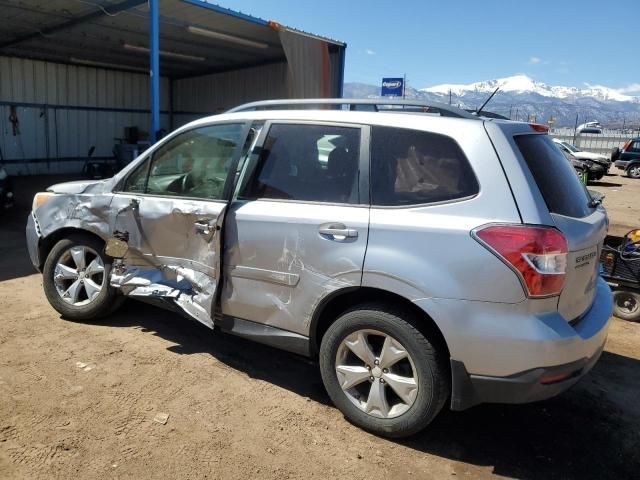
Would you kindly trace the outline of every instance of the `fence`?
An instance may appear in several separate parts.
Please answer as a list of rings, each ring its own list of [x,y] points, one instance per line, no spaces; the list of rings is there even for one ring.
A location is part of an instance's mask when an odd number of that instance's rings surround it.
[[[626,141],[633,137],[640,135],[640,132],[629,130],[610,130],[606,129],[600,134],[578,134],[574,136],[575,129],[571,128],[552,128],[549,133],[553,137],[572,144],[582,150],[603,154],[608,156],[615,147],[621,148]]]

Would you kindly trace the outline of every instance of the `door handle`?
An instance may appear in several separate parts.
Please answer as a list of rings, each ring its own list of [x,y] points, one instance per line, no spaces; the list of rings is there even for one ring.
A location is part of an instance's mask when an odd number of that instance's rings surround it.
[[[344,224],[336,223],[331,223],[329,224],[324,224],[319,227],[319,233],[322,235],[327,236],[333,239],[339,240],[349,238],[358,238],[358,231],[355,229],[347,228]]]

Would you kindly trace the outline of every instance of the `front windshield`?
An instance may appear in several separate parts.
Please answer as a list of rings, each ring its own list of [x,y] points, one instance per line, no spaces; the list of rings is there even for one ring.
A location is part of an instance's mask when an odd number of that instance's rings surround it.
[[[563,145],[573,152],[580,152],[580,150],[576,147],[566,142],[562,142],[562,146]]]

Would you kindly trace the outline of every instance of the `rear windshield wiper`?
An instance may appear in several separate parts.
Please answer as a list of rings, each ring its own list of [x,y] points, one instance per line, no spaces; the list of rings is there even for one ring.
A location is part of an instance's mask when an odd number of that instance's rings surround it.
[[[589,201],[588,206],[591,208],[595,208],[600,205],[601,205],[603,200],[605,197],[605,195],[599,192],[592,190],[587,190],[591,200]]]

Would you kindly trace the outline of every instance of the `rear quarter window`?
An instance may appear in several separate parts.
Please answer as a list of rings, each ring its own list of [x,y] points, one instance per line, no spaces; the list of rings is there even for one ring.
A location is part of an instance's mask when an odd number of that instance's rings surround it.
[[[591,199],[586,189],[579,180],[572,165],[548,135],[532,134],[516,136],[514,139],[528,167],[532,174],[550,212],[570,217],[581,218],[589,215],[592,211],[589,205]]]
[[[449,201],[472,196],[478,193],[479,186],[470,164],[456,142],[447,136],[416,130],[387,127],[373,127],[371,137],[371,200],[373,205],[384,206],[396,206],[415,205]]]

